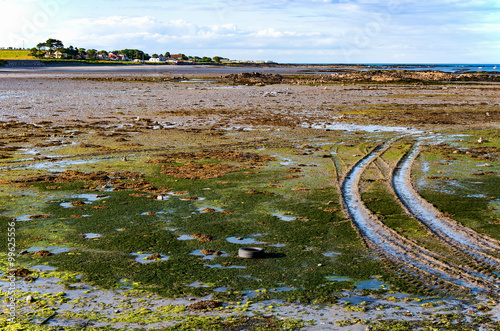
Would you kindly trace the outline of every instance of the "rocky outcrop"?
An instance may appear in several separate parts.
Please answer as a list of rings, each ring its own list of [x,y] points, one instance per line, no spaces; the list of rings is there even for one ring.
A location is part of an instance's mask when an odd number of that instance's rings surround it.
[[[304,84],[308,85],[344,82],[348,83],[357,82],[407,82],[411,83],[426,82],[474,81],[500,81],[500,75],[493,75],[481,73],[477,73],[455,74],[437,71],[418,71],[396,70],[371,70],[365,71],[338,72],[329,74],[296,76],[282,76],[278,74],[265,74],[256,72],[252,73],[243,73],[227,75],[223,79],[224,83],[253,85],[268,84]]]
[[[278,84],[283,82],[284,76],[277,74],[268,74],[256,72],[250,73],[244,72],[246,73],[231,74],[224,77],[223,80],[224,82],[234,84],[248,85],[271,84]]]

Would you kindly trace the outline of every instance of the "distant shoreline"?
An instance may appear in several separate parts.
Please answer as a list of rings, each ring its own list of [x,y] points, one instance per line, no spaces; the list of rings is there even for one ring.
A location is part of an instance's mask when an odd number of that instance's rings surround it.
[[[31,61],[41,64],[34,66],[49,68],[87,67],[134,68],[154,68],[163,69],[179,67],[214,68],[221,68],[223,72],[228,68],[310,68],[314,69],[314,73],[331,73],[346,70],[392,70],[425,71],[437,71],[453,73],[470,73],[485,72],[491,74],[500,74],[500,64],[364,64],[362,63],[358,64],[334,63],[330,64],[306,63],[196,63],[182,62],[174,64],[164,63],[143,63],[100,61],[61,60],[2,60],[0,64],[0,70],[7,67],[12,68],[16,68],[16,62],[20,63],[19,67],[29,67],[26,63]],[[302,73],[309,73],[305,69]]]

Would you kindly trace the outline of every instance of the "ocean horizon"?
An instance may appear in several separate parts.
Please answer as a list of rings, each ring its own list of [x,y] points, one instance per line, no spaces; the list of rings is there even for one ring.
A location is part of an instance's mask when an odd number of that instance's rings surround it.
[[[490,72],[500,72],[500,64],[451,64],[429,63],[408,63],[410,64],[402,63],[295,63],[298,65],[325,66],[341,69],[344,67],[349,67],[358,66],[362,69],[371,70],[369,69],[392,70],[433,70],[447,72],[477,72],[481,71]]]

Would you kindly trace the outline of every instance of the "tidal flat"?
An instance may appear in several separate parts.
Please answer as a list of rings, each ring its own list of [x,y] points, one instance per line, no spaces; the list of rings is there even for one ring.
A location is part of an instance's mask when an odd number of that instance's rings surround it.
[[[429,74],[396,80],[355,80],[286,70],[254,68],[268,73],[248,73],[248,68],[231,68],[231,72],[191,67],[171,69],[150,71],[74,69],[0,70],[0,236],[0,276],[2,304],[0,328],[7,330],[149,329],[168,330],[438,330],[494,330],[500,328],[500,83],[491,80],[454,80]],[[237,255],[241,247],[263,247],[265,254],[256,258],[242,258]],[[8,300],[16,301],[15,321],[10,321]],[[8,245],[9,233],[15,233],[15,249]],[[12,279],[16,290],[8,291]]]

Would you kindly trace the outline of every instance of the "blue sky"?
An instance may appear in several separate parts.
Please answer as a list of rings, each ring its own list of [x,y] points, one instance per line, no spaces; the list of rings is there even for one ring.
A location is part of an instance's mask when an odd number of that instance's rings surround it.
[[[202,0],[198,1],[126,0],[0,0],[0,46],[32,46],[51,37],[59,39],[67,46],[111,50],[125,48],[139,48],[150,54],[167,52],[201,56],[221,56],[233,59],[272,60],[279,62],[310,63],[500,63],[500,0],[447,0],[441,1],[419,0],[267,0]]]

